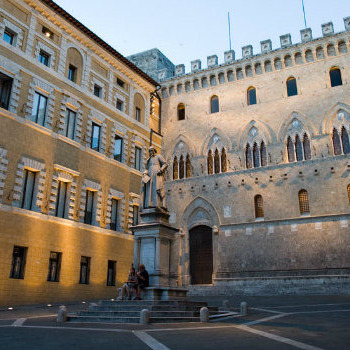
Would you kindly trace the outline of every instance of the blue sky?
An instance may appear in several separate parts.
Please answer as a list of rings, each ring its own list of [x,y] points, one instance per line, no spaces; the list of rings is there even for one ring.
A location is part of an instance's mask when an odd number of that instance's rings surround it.
[[[279,35],[291,33],[293,43],[300,42],[300,29],[304,29],[304,23],[301,0],[251,0],[247,1],[235,0],[151,0],[147,1],[141,0],[55,0],[58,4],[125,56],[156,47],[160,49],[174,64],[184,63],[188,72],[191,60],[202,59],[202,67],[206,67],[206,57],[217,53],[219,59],[219,63],[223,63],[223,52],[229,49],[227,12],[230,11],[231,23],[232,48],[236,53],[236,59],[241,57],[241,47],[252,43],[255,53],[260,53],[260,41],[271,38],[274,49],[280,46]],[[321,24],[332,21],[336,32],[344,31],[343,17],[350,16],[350,0],[304,0],[306,12],[307,26],[312,28],[314,38],[321,36]]]

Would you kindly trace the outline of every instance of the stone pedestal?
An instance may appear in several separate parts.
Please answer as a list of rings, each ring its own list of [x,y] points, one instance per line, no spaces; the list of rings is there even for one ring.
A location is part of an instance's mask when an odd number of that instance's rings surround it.
[[[175,234],[178,230],[169,225],[169,213],[165,210],[158,208],[146,208],[140,214],[141,218],[141,222],[139,225],[131,227],[134,234],[135,243],[134,252],[134,263],[135,269],[141,263],[145,265],[150,277],[150,286],[155,287],[163,286],[164,287],[176,287],[176,279],[171,275],[170,266],[172,266],[172,244],[175,238]]]

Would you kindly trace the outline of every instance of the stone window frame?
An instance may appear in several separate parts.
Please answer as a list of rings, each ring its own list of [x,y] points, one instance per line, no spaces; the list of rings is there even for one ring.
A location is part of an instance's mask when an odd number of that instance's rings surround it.
[[[243,160],[244,158],[245,162],[245,169],[250,169],[255,168],[264,167],[269,165],[267,154],[267,143],[264,137],[259,133],[259,129],[254,126],[250,128],[245,144]],[[259,154],[259,166],[254,166],[254,161],[253,148],[256,143]],[[266,164],[262,166],[262,159],[261,146],[263,142],[265,148]],[[248,145],[251,153],[251,168],[248,167],[247,158],[247,151]]]
[[[120,112],[126,113],[127,101],[126,97],[118,92],[116,91],[114,94],[113,100],[113,104],[116,110]],[[118,99],[122,101],[123,102],[123,106],[122,110],[117,109],[116,107],[117,101]]]
[[[79,218],[80,222],[84,223],[84,219],[86,203],[86,191],[89,190],[97,193],[97,195],[95,199],[96,203],[94,205],[96,204],[95,209],[95,216],[93,219],[92,226],[100,226],[102,209],[102,187],[100,183],[87,179],[85,179],[82,186],[81,190],[80,203],[79,214]]]
[[[190,149],[187,144],[187,143],[181,140],[181,141],[177,143],[174,149],[171,160],[171,174],[172,172],[171,179],[173,180],[184,179],[192,177],[193,171],[193,166],[191,160],[192,156],[190,150]],[[180,161],[182,155],[183,160],[184,170],[184,176],[180,178]],[[187,166],[187,160],[189,160],[190,172],[190,176],[186,176],[188,175]],[[175,165],[175,161],[177,161],[177,177],[174,177],[176,168]]]
[[[90,146],[91,145],[91,141],[92,125],[94,123],[100,126],[101,128],[100,143],[100,147],[99,151],[94,151],[102,154],[106,154],[106,147],[107,125],[107,119],[98,112],[96,110],[96,112],[91,110],[88,119],[86,134],[85,138],[86,146],[87,147],[92,150]]]
[[[45,163],[23,156],[19,162],[18,161],[17,168],[14,189],[13,188],[12,205],[15,207],[20,207],[21,201],[23,194],[23,184],[24,170],[27,169],[33,171],[40,173],[35,184],[35,194],[32,196],[36,198],[34,209],[31,211],[40,212],[44,207],[44,194],[46,178],[46,174]]]
[[[109,154],[110,152],[110,159],[111,157],[114,161],[114,152],[115,136],[120,136],[123,140],[122,160],[121,163],[125,164],[127,163],[128,149],[128,137],[127,128],[121,124],[117,122],[114,122],[113,128],[111,134],[111,140]]]
[[[344,155],[344,147],[341,136],[341,132],[343,127],[344,127],[350,138],[350,113],[341,108],[336,112],[336,116],[334,119],[330,133],[332,147],[333,151],[333,155],[335,155],[334,149],[333,136],[333,130],[336,129],[340,141],[341,155]]]
[[[133,207],[136,206],[140,208],[140,195],[132,192],[130,192],[129,195],[129,201],[128,216],[127,221],[128,219],[128,227],[127,229],[129,234],[132,234],[130,227],[133,226]],[[140,209],[139,212],[140,214]]]
[[[0,71],[0,72],[13,79],[9,103],[8,107],[8,111],[17,114],[18,105],[19,101],[19,97],[21,92],[21,87],[22,77],[20,74],[20,70],[12,64],[8,64],[4,61],[5,62],[1,62]]]
[[[27,121],[41,127],[44,127],[52,130],[53,124],[54,113],[55,105],[55,101],[56,97],[54,93],[54,87],[47,82],[43,80],[33,77],[32,81],[29,83],[29,87],[28,98],[26,105],[26,117]],[[40,125],[36,123],[31,121],[29,117],[31,116],[34,101],[34,97],[35,93],[38,93],[48,98],[47,105],[47,109],[46,113],[44,126],[40,126]]]
[[[214,133],[210,138],[207,146],[205,155],[207,172],[205,173],[208,175],[212,175],[225,172],[229,171],[228,170],[228,151],[229,149],[225,143],[222,137],[216,133]],[[219,172],[217,173],[215,171],[215,154],[216,150],[218,151],[220,160],[219,161]],[[222,156],[223,150],[225,150],[226,158],[226,164],[222,164]]]
[[[2,199],[4,191],[5,181],[7,173],[8,166],[7,151],[7,150],[1,147],[0,148],[0,204],[2,201]]]
[[[48,207],[48,211],[49,215],[55,216],[57,196],[58,190],[58,182],[61,181],[69,183],[69,189],[66,191],[69,192],[68,209],[68,217],[64,219],[75,220],[75,204],[77,200],[77,195],[76,197],[77,189],[77,179],[80,175],[80,173],[65,167],[58,164],[54,164],[53,169],[54,167],[54,172],[52,178],[50,196]]]
[[[48,68],[54,68],[56,63],[56,54],[54,50],[48,46],[43,42],[39,40],[35,49],[34,57],[38,60],[39,56],[39,54],[41,50],[50,55],[49,60]]]
[[[110,188],[108,193],[107,202],[106,219],[105,221],[108,228],[110,229],[111,220],[112,212],[112,199],[117,199],[120,205],[118,209],[118,218],[119,224],[117,228],[118,229],[117,232],[124,232],[125,214],[124,216],[125,210],[125,204],[126,206],[125,196],[123,192]]]
[[[67,108],[75,112],[76,112],[76,121],[74,137],[73,141],[82,142],[82,133],[83,117],[82,104],[77,100],[69,96],[65,95],[61,101],[61,104],[58,121],[56,123],[56,128],[58,129],[58,133],[65,137],[65,130],[66,118]]]
[[[12,45],[8,44],[10,46],[18,48],[21,48],[23,43],[24,35],[23,30],[12,22],[6,18],[5,17],[1,23],[0,21],[0,34],[2,39],[6,28],[8,28],[8,29],[15,34],[14,42]]]
[[[90,91],[93,96],[100,99],[105,100],[108,95],[108,91],[106,87],[107,85],[107,83],[102,81],[102,80],[92,75],[90,83]],[[94,86],[97,85],[101,88],[101,96],[99,97],[94,94]]]
[[[142,158],[141,165],[141,169],[136,171],[138,171],[142,172],[145,168],[146,158],[147,156],[146,141],[144,140],[140,137],[134,134],[132,138],[132,145],[130,154],[129,163],[132,168],[136,170],[134,166],[135,162],[135,156],[136,150],[135,148],[137,147],[141,149],[141,160]]]

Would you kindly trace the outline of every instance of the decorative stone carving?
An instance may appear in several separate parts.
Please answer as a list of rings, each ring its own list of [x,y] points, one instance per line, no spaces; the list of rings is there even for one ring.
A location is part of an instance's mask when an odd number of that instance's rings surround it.
[[[234,61],[235,59],[235,51],[233,50],[228,50],[230,51],[225,51],[224,54],[224,59],[225,63],[229,63]]]
[[[312,40],[312,32],[311,28],[306,28],[301,30],[300,29],[301,40],[304,44],[304,42],[308,42]]]
[[[218,56],[216,55],[212,55],[207,57],[207,66],[210,67],[217,66],[218,64]]]
[[[261,46],[261,51],[262,53],[266,53],[272,50],[272,42],[269,38],[268,40],[265,40],[260,42]]]
[[[201,60],[197,59],[198,60],[191,61],[191,72],[193,72],[197,71],[201,69]]]
[[[323,36],[329,36],[334,34],[334,27],[332,22],[327,22],[329,23],[322,24],[322,30]]]
[[[291,35],[288,33],[289,34],[282,35],[281,34],[280,39],[281,47],[283,48],[288,47],[292,45]]]
[[[253,47],[252,45],[249,45],[242,47],[242,57],[244,58],[248,58],[253,56]]]

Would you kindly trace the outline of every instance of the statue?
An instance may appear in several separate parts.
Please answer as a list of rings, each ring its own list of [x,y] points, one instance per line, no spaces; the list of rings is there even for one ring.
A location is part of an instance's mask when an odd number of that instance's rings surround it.
[[[167,210],[166,207],[164,185],[164,179],[165,171],[168,165],[162,156],[157,154],[157,152],[154,146],[149,146],[149,157],[146,162],[146,169],[143,173],[142,179],[141,198],[141,209],[152,208],[161,208]]]

